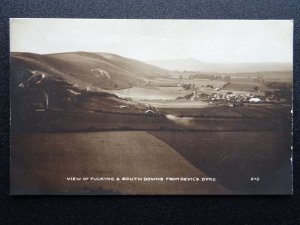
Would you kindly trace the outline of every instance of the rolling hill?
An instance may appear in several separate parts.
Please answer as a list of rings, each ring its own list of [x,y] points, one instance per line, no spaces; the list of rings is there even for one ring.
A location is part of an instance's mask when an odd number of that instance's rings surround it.
[[[282,72],[285,71],[292,71],[292,64],[286,63],[267,62],[265,63],[211,63],[203,62],[199,60],[192,58],[186,58],[184,59],[157,60],[147,61],[147,63],[151,64],[158,67],[173,71],[198,71],[204,73],[248,73],[278,71]]]
[[[11,69],[17,67],[27,71],[39,71],[44,73],[49,76],[64,80],[74,85],[84,88],[97,89],[95,90],[103,89],[107,90],[127,88],[132,86],[145,84],[148,78],[159,77],[163,77],[168,75],[168,71],[142,62],[137,60],[126,58],[118,55],[107,53],[72,52],[67,53],[47,54],[43,55],[31,53],[11,53]]]
[[[23,127],[32,127],[32,121],[36,121],[36,115],[43,111],[65,111],[97,112],[121,113],[134,114],[144,114],[146,110],[150,108],[142,104],[138,104],[130,99],[124,99],[119,97],[111,92],[112,90],[132,87],[133,86],[146,84],[149,78],[168,76],[168,71],[149,65],[139,61],[112,54],[104,53],[71,52],[73,53],[63,53],[42,55],[31,53],[11,53],[11,65],[10,69],[11,83],[11,112],[14,124]],[[152,112],[156,113],[155,108]]]

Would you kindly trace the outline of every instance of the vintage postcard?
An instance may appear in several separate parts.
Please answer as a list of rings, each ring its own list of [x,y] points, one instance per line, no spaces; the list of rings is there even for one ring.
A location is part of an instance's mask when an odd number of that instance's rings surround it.
[[[207,195],[292,194],[292,109],[293,71],[293,20],[202,20],[114,19],[10,19],[11,136],[10,193],[14,195]]]

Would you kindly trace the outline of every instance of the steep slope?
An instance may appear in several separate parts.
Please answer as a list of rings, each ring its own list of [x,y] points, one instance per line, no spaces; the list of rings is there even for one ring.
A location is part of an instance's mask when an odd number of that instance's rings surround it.
[[[118,56],[113,57],[117,59],[107,59],[99,54],[78,52],[80,53],[69,53],[46,55],[42,55],[30,53],[11,53],[11,68],[10,72],[11,80],[11,111],[13,126],[18,125],[24,127],[32,127],[32,121],[38,121],[36,116],[39,112],[50,111],[74,111],[89,112],[143,114],[149,108],[142,104],[138,104],[129,100],[123,99],[110,92],[110,90],[118,88],[126,88],[135,85],[141,85],[147,81],[147,76],[154,76],[164,71],[137,61],[128,59]],[[142,73],[143,67],[147,72]],[[46,121],[42,117],[40,121]]]
[[[88,87],[97,89],[98,88],[109,90],[114,89],[120,89],[138,85],[143,85],[147,83],[147,79],[154,77],[161,77],[168,76],[168,71],[139,61],[112,54],[106,53],[71,52],[69,53],[62,53],[42,55],[30,53],[11,53],[11,59],[12,67],[17,66],[21,66],[28,70],[40,71],[65,80],[72,84],[77,85],[84,88]]]

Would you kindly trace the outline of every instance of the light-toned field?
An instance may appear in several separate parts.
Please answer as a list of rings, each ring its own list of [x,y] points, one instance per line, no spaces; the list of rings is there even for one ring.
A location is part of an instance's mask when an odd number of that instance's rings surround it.
[[[172,78],[157,78],[149,80],[150,82],[149,81],[149,86],[160,87],[177,87],[180,82],[180,79]]]
[[[134,100],[162,100],[175,99],[178,97],[182,97],[192,92],[188,91],[185,91],[183,88],[179,87],[159,87],[143,86],[141,87],[135,87],[124,89],[110,91],[112,92],[120,97],[124,98],[125,97],[129,97],[133,99]]]
[[[209,104],[206,102],[199,101],[185,100],[139,100],[140,103],[143,103],[147,105],[151,105],[158,108],[185,108],[190,109],[199,108],[197,109],[208,107]]]

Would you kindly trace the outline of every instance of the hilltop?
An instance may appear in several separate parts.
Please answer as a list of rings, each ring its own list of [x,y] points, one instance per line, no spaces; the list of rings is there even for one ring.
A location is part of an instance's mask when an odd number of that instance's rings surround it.
[[[148,63],[158,67],[173,71],[198,71],[202,73],[246,73],[267,72],[283,72],[292,70],[292,64],[286,63],[269,62],[255,63],[212,63],[204,62],[194,58],[186,58],[182,59],[157,60],[146,61]]]

